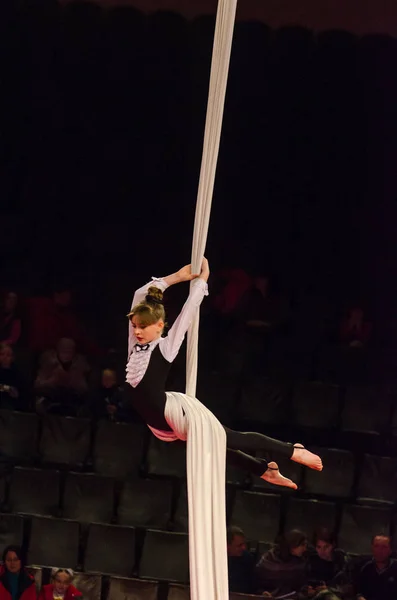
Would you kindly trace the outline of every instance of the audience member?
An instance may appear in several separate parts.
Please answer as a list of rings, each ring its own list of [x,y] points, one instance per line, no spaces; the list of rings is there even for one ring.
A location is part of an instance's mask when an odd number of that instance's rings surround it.
[[[0,408],[4,409],[15,410],[22,408],[24,387],[24,383],[22,378],[14,363],[14,353],[12,348],[9,344],[2,343],[0,346]]]
[[[76,588],[72,584],[74,574],[71,569],[53,569],[51,575],[51,583],[47,585],[43,586],[39,596],[39,600],[71,600],[75,598],[82,598],[83,594]]]
[[[315,532],[314,539],[314,544],[315,552],[311,553],[309,558],[310,570],[310,581],[320,582],[328,586],[334,587],[345,583],[346,565],[347,560],[344,552],[336,547],[336,537],[332,532],[325,528],[320,528]]]
[[[260,590],[269,592],[274,596],[281,596],[293,593],[297,593],[308,583],[309,577],[308,563],[305,557],[307,549],[307,538],[305,534],[298,530],[292,530],[282,537],[277,545],[272,549],[265,553],[259,561],[256,568],[256,574],[259,587]]]
[[[257,590],[254,582],[255,576],[255,564],[254,557],[247,551],[247,547],[245,537],[243,530],[234,526],[230,526],[227,531],[227,548],[228,560],[229,588],[231,592],[240,593],[253,593]]]
[[[38,397],[36,407],[39,412],[49,412],[75,416],[84,405],[88,388],[87,377],[90,369],[85,357],[76,353],[76,345],[73,339],[63,338],[57,344],[56,350],[50,350],[44,353],[41,358],[39,371],[35,383],[35,390]]]
[[[83,327],[72,307],[72,291],[66,286],[59,286],[55,289],[51,298],[42,297],[32,298],[27,302],[28,315],[27,332],[27,340],[29,349],[35,352],[43,352],[56,346],[58,340],[64,337],[74,339],[83,352],[88,355],[97,355],[101,353],[96,345],[87,338]]]
[[[114,421],[124,420],[126,415],[125,415],[123,403],[122,391],[118,384],[117,372],[113,369],[103,369],[101,377],[101,384],[93,399],[92,414],[98,419],[106,419]]]
[[[350,348],[362,348],[366,346],[370,340],[372,332],[372,324],[366,320],[364,310],[359,306],[354,306],[348,313],[347,317],[342,322],[340,326],[340,340],[342,343]]]
[[[18,312],[18,297],[16,293],[10,291],[4,295],[1,303],[0,314],[0,342],[15,346],[20,339],[22,326],[20,316]]]
[[[11,545],[6,547],[3,553],[3,564],[0,568],[0,600],[37,600],[36,586],[34,579],[27,571],[24,567],[21,548],[18,546]]]
[[[375,536],[372,541],[372,559],[364,563],[357,575],[354,583],[355,591],[358,596],[358,600],[396,600],[397,596],[397,560],[391,558],[392,550],[390,536],[380,534]]]

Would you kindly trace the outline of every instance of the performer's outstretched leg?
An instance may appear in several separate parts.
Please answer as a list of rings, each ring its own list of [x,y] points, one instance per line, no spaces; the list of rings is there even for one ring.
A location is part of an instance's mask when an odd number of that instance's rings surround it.
[[[267,460],[255,458],[238,450],[227,449],[227,462],[247,472],[250,472],[270,483],[281,486],[297,489],[297,485],[291,480],[281,475],[277,464],[274,462],[267,463]]]
[[[227,447],[231,449],[238,450],[242,449],[253,452],[260,451],[264,451],[281,455],[286,456],[295,462],[302,464],[316,470],[322,470],[322,463],[321,458],[305,449],[302,444],[291,444],[277,440],[256,432],[240,432],[234,431],[225,427],[227,438]]]

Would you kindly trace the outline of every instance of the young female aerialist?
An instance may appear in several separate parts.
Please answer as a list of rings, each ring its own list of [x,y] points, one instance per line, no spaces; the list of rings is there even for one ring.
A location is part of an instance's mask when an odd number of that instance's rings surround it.
[[[175,273],[163,278],[153,280],[135,292],[129,317],[129,335],[128,358],[125,392],[127,400],[145,421],[152,431],[173,432],[165,416],[165,410],[167,399],[165,385],[170,368],[177,355],[197,309],[208,292],[209,262],[204,258],[200,274],[192,274],[190,265],[185,266]],[[226,433],[228,462],[244,470],[252,473],[273,484],[297,489],[296,483],[281,475],[276,463],[255,458],[241,451],[243,449],[251,452],[264,451],[285,456],[296,462],[316,470],[322,470],[322,461],[318,456],[308,451],[300,444],[292,444],[279,441],[258,433],[245,433],[234,431],[224,427]],[[181,312],[166,336],[162,337],[165,321],[165,312],[163,304],[163,293],[170,285],[194,280],[189,296]]]

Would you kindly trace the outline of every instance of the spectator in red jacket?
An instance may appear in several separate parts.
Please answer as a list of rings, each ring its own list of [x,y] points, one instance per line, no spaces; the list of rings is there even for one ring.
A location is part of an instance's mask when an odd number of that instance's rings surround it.
[[[3,553],[3,564],[0,568],[0,600],[37,600],[37,595],[35,581],[33,577],[26,570],[23,565],[22,554],[21,547],[11,545],[6,547]]]
[[[38,600],[72,600],[75,598],[81,598],[83,597],[82,593],[71,584],[74,574],[71,569],[53,569],[52,574],[52,583],[48,585],[43,586]]]

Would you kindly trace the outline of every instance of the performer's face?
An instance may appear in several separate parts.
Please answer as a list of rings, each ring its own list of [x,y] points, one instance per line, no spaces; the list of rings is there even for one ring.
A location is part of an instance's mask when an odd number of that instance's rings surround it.
[[[138,342],[143,344],[148,343],[160,337],[164,327],[164,322],[160,320],[153,324],[147,325],[143,325],[136,316],[133,316],[131,321],[134,332]]]

